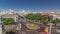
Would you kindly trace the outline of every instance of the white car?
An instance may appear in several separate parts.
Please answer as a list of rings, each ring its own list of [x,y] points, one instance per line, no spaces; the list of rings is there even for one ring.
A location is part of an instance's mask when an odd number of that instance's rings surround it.
[[[60,28],[58,28],[57,27],[56,32],[60,33]]]

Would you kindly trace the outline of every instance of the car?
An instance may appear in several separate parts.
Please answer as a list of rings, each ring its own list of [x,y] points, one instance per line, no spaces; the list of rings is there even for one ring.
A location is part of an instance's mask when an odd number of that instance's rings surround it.
[[[56,31],[58,33],[60,33],[60,28],[57,28]]]

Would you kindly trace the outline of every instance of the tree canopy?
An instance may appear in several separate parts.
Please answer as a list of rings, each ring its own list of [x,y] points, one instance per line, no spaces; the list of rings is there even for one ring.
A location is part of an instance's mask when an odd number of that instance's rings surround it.
[[[31,20],[39,21],[42,20],[43,16],[40,14],[28,14],[24,17]]]
[[[28,14],[24,17],[30,20],[41,21],[45,24],[47,24],[51,21],[49,19],[44,16],[40,14]]]
[[[17,34],[11,30],[8,31],[7,30],[5,34]]]
[[[4,19],[4,24],[7,25],[11,24],[15,24],[14,19],[12,18],[4,18],[3,21]]]
[[[54,20],[53,21],[54,24],[59,23],[60,23],[60,19],[57,18]]]
[[[51,21],[48,19],[44,19],[46,20],[42,20],[43,24],[47,24]]]

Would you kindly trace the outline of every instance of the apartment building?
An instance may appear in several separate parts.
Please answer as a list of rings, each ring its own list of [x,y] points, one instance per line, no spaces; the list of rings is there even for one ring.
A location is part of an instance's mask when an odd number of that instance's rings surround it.
[[[13,10],[9,9],[10,10],[5,10],[0,12],[0,15],[8,14],[12,14],[15,13]]]
[[[6,14],[1,16],[3,17],[1,18],[13,18],[15,21],[16,23],[18,20],[18,18],[19,16],[15,14]]]

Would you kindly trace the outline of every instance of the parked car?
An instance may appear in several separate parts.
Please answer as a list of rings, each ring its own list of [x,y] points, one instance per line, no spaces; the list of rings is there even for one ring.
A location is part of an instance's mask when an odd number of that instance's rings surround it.
[[[60,33],[60,28],[56,28],[56,32],[59,33]]]

